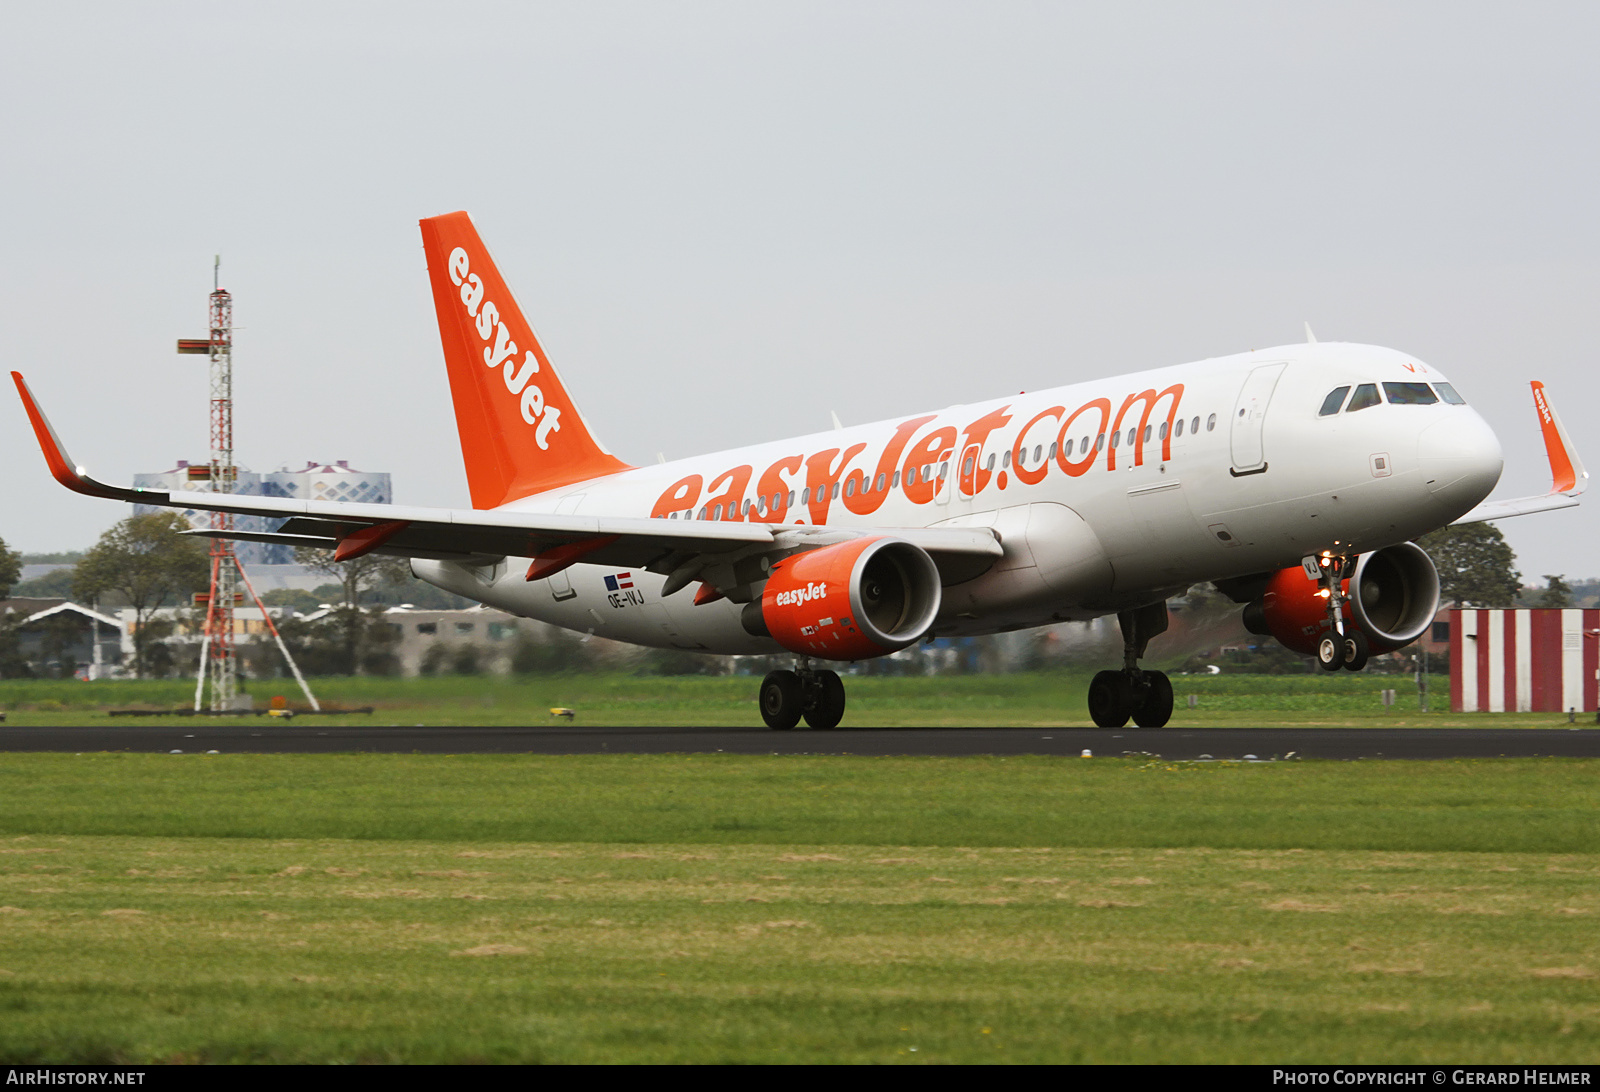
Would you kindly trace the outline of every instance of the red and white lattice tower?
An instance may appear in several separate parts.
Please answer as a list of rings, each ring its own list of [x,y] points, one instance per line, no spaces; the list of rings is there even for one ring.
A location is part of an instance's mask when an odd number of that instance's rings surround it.
[[[203,598],[206,611],[194,709],[226,710],[235,708],[239,691],[235,638],[235,608],[239,595],[239,570],[230,538],[210,538],[210,588]],[[207,340],[189,339],[179,341],[179,353],[206,353],[209,357],[210,400],[209,405],[210,459],[203,475],[191,466],[190,479],[207,480],[212,493],[232,493],[238,480],[234,460],[231,341],[233,328],[231,295],[216,283],[220,258],[214,267],[214,289],[209,298],[209,336]],[[234,515],[227,512],[212,513],[211,529],[228,534],[234,527]]]
[[[232,365],[231,359],[232,307],[231,294],[217,286],[211,295],[209,309],[210,351],[210,392],[211,490],[215,493],[232,493],[238,478],[234,464]],[[204,665],[210,684],[210,706],[214,711],[234,708],[239,688],[234,637],[238,569],[230,538],[213,538],[211,548],[212,577],[207,616],[208,664]],[[234,514],[216,511],[213,515],[213,529],[233,531]]]
[[[197,712],[206,707],[215,712],[238,708],[240,691],[236,639],[235,607],[242,606],[246,590],[314,712],[321,708],[294,661],[270,615],[238,561],[230,538],[236,523],[232,512],[215,512],[211,515],[210,590],[195,601],[207,607],[194,705]],[[217,283],[220,256],[214,266],[214,289],[209,298],[209,337],[205,339],[178,339],[178,353],[209,355],[210,367],[209,427],[211,452],[207,467],[189,467],[190,480],[207,480],[212,493],[235,493],[238,479],[234,458],[232,349],[232,296]]]

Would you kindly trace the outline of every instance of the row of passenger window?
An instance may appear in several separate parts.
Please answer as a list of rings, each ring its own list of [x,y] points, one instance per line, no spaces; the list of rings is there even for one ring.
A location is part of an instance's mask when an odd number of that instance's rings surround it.
[[[751,517],[761,518],[778,509],[795,507],[796,493],[792,490],[744,501],[741,510],[735,505],[728,505],[726,518]],[[910,467],[905,472],[905,484],[936,482],[941,486],[949,474],[950,460]],[[1037,446],[1019,451],[1017,463],[1021,467],[1056,460],[1060,446],[1059,441]],[[902,478],[900,470],[891,475],[882,471],[873,479],[862,480],[860,491],[862,495],[900,487]],[[1065,441],[1066,457],[1087,454],[1092,443],[1097,454],[1107,446],[1107,433],[1092,437],[1086,435],[1077,441]],[[701,506],[698,512],[686,511],[668,513],[668,519],[689,518],[717,520],[725,518],[723,504]],[[1138,438],[1139,428],[1135,426],[1110,434],[1110,448],[1115,449],[1125,443],[1132,446]],[[853,477],[842,484],[836,481],[831,487],[831,500],[855,496],[857,481]],[[1163,422],[1158,426],[1144,425],[1143,443],[1168,439],[1169,423]],[[1182,437],[1186,430],[1197,435],[1201,429],[1201,418],[1195,415],[1190,421],[1178,420],[1172,427],[1173,437]],[[1000,469],[1010,469],[1012,451],[1006,448],[1000,456]],[[799,492],[800,505],[810,505],[813,491],[808,487]],[[994,472],[997,455],[991,452],[985,461],[985,470]],[[1214,431],[1218,416],[1212,413],[1203,426],[1207,432]],[[968,456],[963,473],[969,477],[975,469],[972,456]]]
[[[1441,400],[1449,404],[1464,405],[1465,401],[1448,382],[1435,384],[1404,382],[1386,382],[1382,384],[1384,398],[1380,398],[1377,384],[1370,383],[1358,385],[1345,406],[1345,397],[1351,393],[1351,385],[1340,386],[1328,393],[1317,415],[1327,416],[1339,413],[1341,408],[1346,412],[1353,412],[1381,404],[1385,397],[1390,404],[1403,405],[1420,405],[1435,404]]]
[[[797,496],[794,490],[774,492],[769,499],[766,495],[743,501],[742,511],[735,505],[728,505],[727,518],[733,518],[738,514],[760,518],[780,508],[793,508]],[[895,472],[892,477],[884,473],[879,473],[875,481],[863,481],[860,492],[865,494],[899,486],[901,478],[900,472]],[[836,481],[831,488],[831,499],[836,500],[842,495],[853,498],[857,491],[857,482],[853,478],[842,484]],[[724,505],[702,506],[695,518],[717,520],[724,518]],[[811,504],[812,490],[808,487],[800,491],[800,504],[807,505]],[[939,477],[941,482],[947,473],[949,462],[939,463]],[[689,512],[669,513],[668,518],[692,518]],[[916,480],[916,468],[907,472],[907,482],[913,485]],[[929,466],[924,466],[923,473],[929,473]]]

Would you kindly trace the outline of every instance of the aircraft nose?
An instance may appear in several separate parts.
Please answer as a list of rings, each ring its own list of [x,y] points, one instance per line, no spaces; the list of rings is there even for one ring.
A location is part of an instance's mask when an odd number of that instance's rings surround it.
[[[1494,433],[1477,413],[1463,407],[1465,413],[1454,413],[1427,426],[1418,437],[1419,466],[1429,489],[1436,500],[1459,513],[1469,510],[1488,496],[1497,483],[1503,468],[1502,450]]]

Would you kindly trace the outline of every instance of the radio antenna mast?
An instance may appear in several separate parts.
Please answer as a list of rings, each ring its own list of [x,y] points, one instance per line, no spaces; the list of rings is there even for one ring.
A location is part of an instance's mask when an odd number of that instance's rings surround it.
[[[233,513],[220,511],[211,513],[210,564],[209,592],[195,595],[196,605],[205,605],[206,611],[194,704],[195,711],[225,712],[238,708],[239,678],[235,639],[235,608],[243,605],[244,593],[238,589],[242,578],[313,709],[320,709],[239,563],[230,537],[235,525]],[[214,258],[214,287],[209,299],[209,339],[179,339],[177,352],[209,355],[210,398],[209,403],[210,458],[207,467],[189,467],[190,480],[207,480],[212,493],[229,494],[236,490],[237,470],[234,462],[232,346],[232,295],[220,287],[220,254]]]

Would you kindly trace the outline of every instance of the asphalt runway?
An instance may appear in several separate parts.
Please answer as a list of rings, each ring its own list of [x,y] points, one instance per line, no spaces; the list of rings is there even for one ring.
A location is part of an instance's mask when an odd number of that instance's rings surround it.
[[[684,753],[908,755],[938,756],[1042,754],[1107,757],[1144,753],[1174,760],[1308,758],[1333,759],[1434,759],[1500,757],[1600,757],[1600,729],[1286,729],[1276,728],[1184,729],[895,728],[773,731],[755,728],[642,728],[559,726],[474,728],[341,726],[316,728],[254,722],[155,727],[145,726],[35,728],[0,726],[0,751],[24,752],[271,753],[577,754]]]

